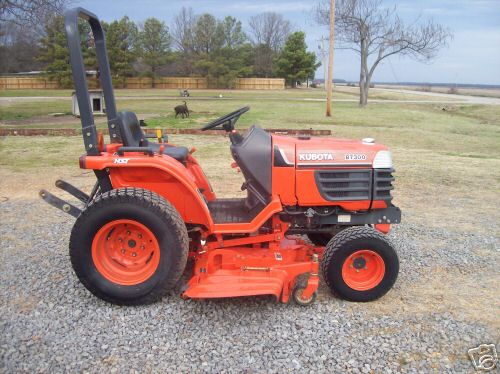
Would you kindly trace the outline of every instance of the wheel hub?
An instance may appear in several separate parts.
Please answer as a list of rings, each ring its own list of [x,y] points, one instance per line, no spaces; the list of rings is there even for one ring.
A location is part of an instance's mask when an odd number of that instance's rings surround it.
[[[371,250],[357,250],[346,258],[342,267],[342,277],[345,283],[351,288],[358,291],[366,291],[374,288],[378,286],[384,277],[385,273],[385,264],[383,258],[377,253]]]
[[[353,265],[355,269],[361,269],[365,268],[366,265],[366,261],[364,257],[362,256],[358,257],[353,260]]]
[[[109,222],[100,228],[96,234],[92,243],[92,258],[97,270],[103,277],[112,282],[123,285],[135,285],[143,282],[150,278],[155,272],[158,266],[160,257],[160,248],[155,236],[146,226],[136,221],[122,219]]]

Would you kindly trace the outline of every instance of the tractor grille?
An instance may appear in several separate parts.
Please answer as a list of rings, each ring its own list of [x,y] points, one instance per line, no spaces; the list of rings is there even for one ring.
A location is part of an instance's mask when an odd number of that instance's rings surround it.
[[[392,174],[396,170],[392,169],[374,169],[374,195],[373,200],[383,200],[388,201],[392,200],[391,191],[394,187],[393,187],[392,183],[395,179]]]
[[[323,198],[329,201],[350,200],[371,200],[372,180],[372,169],[365,169],[355,170],[351,169],[349,170],[321,171],[315,171],[316,184]]]

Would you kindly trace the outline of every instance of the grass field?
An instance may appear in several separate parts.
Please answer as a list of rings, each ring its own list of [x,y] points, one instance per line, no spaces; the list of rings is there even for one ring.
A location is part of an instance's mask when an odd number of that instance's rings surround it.
[[[301,104],[323,100],[326,93],[320,89],[304,89],[273,91],[246,90],[190,90],[191,96],[185,99],[180,97],[178,90],[149,89],[140,90],[126,89],[116,89],[115,93],[118,109],[130,109],[142,114],[142,113],[170,117],[175,106],[181,104],[183,100],[188,101],[188,105],[193,112],[194,118],[205,115],[221,115],[231,108],[244,105],[254,106],[258,109],[262,104],[278,105],[285,100],[290,100]],[[4,121],[26,120],[28,125],[31,118],[56,113],[71,114],[71,90],[0,90],[0,98],[6,99],[0,102],[0,124]],[[436,101],[438,98],[425,96],[373,90],[371,100],[390,102],[403,100],[410,101]],[[334,100],[353,102],[358,101],[358,92],[356,88],[338,86],[334,91]],[[184,126],[189,125],[190,122],[169,121],[164,124]]]
[[[330,129],[335,137],[354,138],[373,137],[393,149],[397,172],[396,196],[404,211],[418,221],[452,228],[459,224],[469,226],[488,217],[499,217],[494,203],[500,191],[500,106],[484,105],[376,102],[361,110],[354,102],[334,102],[332,119],[324,116],[324,103],[306,99],[314,98],[318,91],[294,90],[263,92],[231,92],[235,96],[230,100],[209,98],[215,91],[197,91],[188,101],[193,115],[187,119],[174,119],[172,108],[180,99],[132,99],[125,97],[137,92],[124,89],[117,94],[118,108],[132,110],[147,118],[150,127],[164,127],[198,128],[208,121],[237,108],[248,105],[252,108],[237,124],[241,130],[256,122],[265,128],[297,128]],[[6,137],[0,140],[1,194],[12,193],[24,196],[35,193],[37,188],[48,185],[59,176],[83,175],[77,168],[77,156],[84,151],[80,137]],[[219,193],[234,194],[238,189],[242,177],[229,168],[230,158],[227,139],[222,136],[171,136],[171,142],[196,147],[201,161]],[[70,102],[55,98],[50,100],[17,101],[0,107],[2,126],[55,127],[80,127],[78,119],[58,118],[59,123],[41,125],[32,119],[54,112],[66,111]],[[33,92],[32,96],[45,95],[54,91]],[[26,187],[23,191],[15,187],[20,181]],[[476,225],[478,230],[490,230],[486,225]],[[80,182],[91,183],[91,175]],[[303,93],[301,100],[290,100]],[[439,219],[444,214],[449,217],[445,220]],[[40,180],[39,174],[48,176]],[[100,127],[105,126],[102,118]],[[152,94],[151,89],[144,94]]]
[[[304,89],[268,90],[218,90],[214,89],[206,90],[202,90],[190,89],[190,98],[215,98],[222,94],[224,98],[239,98],[252,99],[273,98],[278,99],[289,98],[310,99],[325,98],[325,93],[323,89],[314,89],[302,88]],[[70,97],[73,91],[68,89],[64,90],[14,89],[12,90],[0,90],[0,97]],[[181,100],[178,89],[116,89],[115,92],[116,97],[169,97]],[[396,93],[372,89],[370,98],[377,100],[437,100],[431,96],[426,96],[416,95],[409,93]],[[333,98],[337,100],[348,99],[357,99],[359,93],[359,89],[355,87],[339,86],[334,86]]]
[[[188,101],[191,117],[184,119],[174,117],[173,107],[180,102],[180,98],[150,97],[160,90],[117,90],[117,105],[119,110],[131,110],[138,113],[139,118],[146,118],[149,127],[175,128],[199,128],[205,123],[239,107],[250,105],[252,110],[241,118],[238,124],[241,129],[257,123],[266,128],[278,128],[331,129],[335,136],[361,138],[369,135],[391,145],[419,149],[426,149],[446,154],[472,158],[498,158],[500,106],[486,105],[425,103],[386,101],[375,102],[363,109],[354,102],[334,101],[332,118],[324,117],[324,102],[316,100],[324,95],[321,90],[249,91],[224,91],[224,99],[215,98],[216,91],[195,91]],[[71,116],[49,117],[50,113],[70,111],[71,101],[54,97],[47,99],[18,100],[3,102],[0,108],[0,126],[10,128],[80,128],[79,120]],[[55,90],[31,92],[32,96],[44,96],[62,93]],[[105,128],[105,118],[97,119],[98,127]],[[407,96],[389,92],[389,94],[402,100]],[[142,94],[137,98],[128,96]],[[30,93],[22,91],[25,96]],[[341,92],[337,95],[348,95]]]

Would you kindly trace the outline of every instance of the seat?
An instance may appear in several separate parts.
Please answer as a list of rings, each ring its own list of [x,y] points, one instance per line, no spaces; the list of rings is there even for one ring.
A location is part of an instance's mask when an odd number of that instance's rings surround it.
[[[160,144],[152,142],[149,142],[141,128],[139,122],[135,113],[128,111],[122,111],[118,113],[119,127],[122,139],[123,145],[129,147],[148,147],[153,149],[153,151],[159,153],[160,149]],[[166,144],[162,153],[171,157],[180,162],[185,162],[189,152],[187,148],[181,146],[179,147]]]
[[[272,180],[272,142],[270,134],[259,127],[254,125],[250,129],[241,142],[237,143],[231,145],[231,152],[234,159],[240,168],[245,178],[245,184],[249,194],[247,201],[248,208],[253,208],[255,204],[250,200],[253,200],[251,195],[254,195],[262,204],[266,205],[269,200],[271,194]]]

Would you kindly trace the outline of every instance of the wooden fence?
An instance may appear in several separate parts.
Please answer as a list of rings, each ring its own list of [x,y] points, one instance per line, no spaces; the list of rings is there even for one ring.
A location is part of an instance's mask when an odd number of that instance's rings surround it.
[[[51,80],[45,77],[14,77],[10,76],[8,77],[0,77],[0,89],[4,90],[13,89],[60,89],[61,87],[57,81]],[[87,81],[89,89],[93,89],[98,88],[98,81],[94,78],[89,78]]]
[[[59,88],[58,82],[54,81],[50,81],[49,79],[38,77],[0,77],[0,89],[55,89]]]
[[[120,88],[141,89],[153,88],[164,89],[210,89],[225,88],[219,83],[217,79],[212,79],[200,77],[159,77],[154,80],[154,84],[152,78],[134,78],[126,78],[124,85],[119,85]],[[44,77],[10,77],[0,77],[0,89],[57,89],[61,88],[57,81],[52,81]],[[281,78],[237,78],[234,83],[234,89],[249,90],[280,90],[285,88],[285,81]],[[95,78],[89,78],[88,81],[89,88],[97,88],[98,84]]]
[[[263,90],[280,90],[285,88],[285,80],[282,78],[237,78],[235,84],[235,89],[248,90],[256,89]]]
[[[150,88],[173,89],[204,89],[208,88],[207,82],[207,78],[185,77],[160,77],[155,79],[153,84],[153,78],[127,78],[125,81],[125,88],[132,88],[130,89],[139,88]]]

